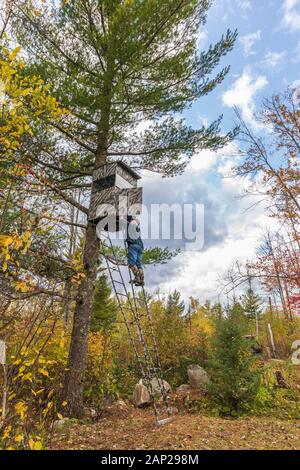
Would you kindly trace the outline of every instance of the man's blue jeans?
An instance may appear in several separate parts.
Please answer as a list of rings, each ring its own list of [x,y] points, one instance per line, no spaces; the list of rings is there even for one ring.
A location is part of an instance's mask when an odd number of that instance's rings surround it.
[[[128,263],[130,267],[135,266],[136,266],[140,269],[142,269],[142,267],[141,256],[143,251],[140,245],[134,244],[129,244],[128,247]]]

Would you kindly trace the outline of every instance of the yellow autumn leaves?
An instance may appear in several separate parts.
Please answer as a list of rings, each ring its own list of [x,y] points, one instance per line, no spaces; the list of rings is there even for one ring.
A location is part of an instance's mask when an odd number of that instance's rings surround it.
[[[22,347],[17,356],[13,355],[10,356],[10,366],[14,368],[15,372],[11,385],[7,392],[8,408],[7,418],[2,429],[0,428],[0,448],[12,450],[26,449],[35,450],[42,450],[45,446],[45,436],[49,431],[48,425],[55,420],[60,419],[64,419],[63,411],[67,405],[66,401],[61,402],[58,398],[56,386],[53,382],[57,368],[62,360],[61,354],[65,352],[60,349],[58,337],[53,343],[53,358],[45,357],[40,351],[40,349]],[[29,428],[28,424],[32,419],[32,406],[39,407],[39,421],[36,428]]]
[[[0,194],[2,191],[4,201],[8,197],[5,193],[8,182],[12,185],[15,180],[26,179],[27,174],[30,170],[27,166],[19,162],[15,152],[20,150],[23,137],[30,138],[33,134],[34,127],[42,118],[53,121],[58,121],[67,112],[60,107],[58,101],[50,95],[49,89],[39,76],[24,74],[25,65],[20,56],[20,48],[18,47],[10,51],[5,45],[0,43],[0,108],[1,112],[0,127],[0,155],[1,159],[0,172]],[[0,268],[7,278],[11,278],[11,286],[18,292],[24,293],[33,288],[29,279],[15,274],[18,270],[20,255],[26,255],[31,243],[31,233],[29,228],[22,233],[10,233],[0,234]],[[0,212],[1,218],[4,218],[5,204]]]
[[[26,255],[31,243],[30,237],[31,235],[30,231],[26,231],[20,235],[17,233],[6,235],[0,233],[0,262],[1,266],[6,278],[10,277],[10,266],[14,267],[14,270],[18,268],[19,264],[16,254],[19,253],[23,255]],[[27,292],[30,287],[29,283],[22,279],[15,279],[13,276],[11,283],[15,290],[21,292]]]
[[[25,134],[32,135],[32,125],[43,115],[50,119],[57,119],[67,111],[62,109],[56,99],[49,94],[49,89],[40,78],[34,75],[24,75],[22,72],[24,68],[24,62],[19,58],[20,48],[16,48],[11,52],[1,44],[0,46],[0,102],[2,118],[0,122],[0,154],[5,152],[5,157],[7,158],[7,151],[11,155],[19,148],[21,139]]]
[[[14,436],[12,436],[13,429],[11,425],[5,426],[2,436],[2,440],[5,441],[10,440],[11,444],[7,448],[7,450],[14,450],[12,443],[19,445],[25,442],[25,437],[24,432],[20,431]],[[43,446],[42,442],[42,438],[40,436],[36,436],[33,438],[28,439],[28,445],[31,450],[42,450]],[[15,410],[16,414],[20,416],[22,422],[24,420],[27,414],[27,406],[22,402],[18,402],[15,406]]]

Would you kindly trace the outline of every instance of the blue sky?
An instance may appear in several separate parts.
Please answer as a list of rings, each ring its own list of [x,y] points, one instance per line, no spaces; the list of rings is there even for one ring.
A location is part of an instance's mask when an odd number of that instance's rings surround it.
[[[229,177],[230,170],[237,161],[238,142],[234,142],[219,152],[203,151],[193,157],[184,175],[171,179],[162,179],[157,175],[145,175],[142,182],[144,189],[144,197],[146,204],[167,202],[178,203],[188,202],[205,204],[205,243],[203,249],[198,252],[184,252],[167,265],[147,268],[146,279],[148,287],[154,291],[159,290],[161,294],[167,294],[175,288],[181,291],[186,300],[190,296],[198,297],[203,302],[207,299],[213,301],[219,300],[219,284],[218,277],[224,273],[236,259],[244,261],[253,257],[263,230],[273,224],[262,204],[249,210],[254,198],[241,198],[241,192],[247,181]],[[227,130],[233,126],[234,116],[233,106],[239,107],[245,120],[257,132],[265,132],[257,127],[254,114],[258,111],[262,98],[281,91],[300,80],[300,0],[215,0],[207,18],[207,22],[199,32],[199,47],[204,50],[212,43],[216,42],[227,29],[238,30],[239,35],[234,50],[222,59],[222,67],[230,63],[231,69],[221,86],[208,96],[201,99],[183,114],[190,125],[197,127],[203,123],[210,122],[223,113],[223,129]]]
[[[239,35],[234,50],[223,59],[222,64],[230,64],[231,70],[224,82],[214,92],[197,103],[186,114],[191,123],[196,124],[197,117],[202,115],[212,120],[218,113],[223,113],[225,128],[230,127],[232,120],[232,110],[223,103],[223,93],[233,87],[243,74],[249,77],[249,83],[253,90],[253,98],[254,104],[259,103],[262,97],[283,90],[288,85],[300,78],[299,68],[300,60],[300,0],[215,0],[214,4],[210,10],[206,24],[200,33],[200,45],[205,48],[212,42],[214,42],[229,28],[233,30],[237,29]]]

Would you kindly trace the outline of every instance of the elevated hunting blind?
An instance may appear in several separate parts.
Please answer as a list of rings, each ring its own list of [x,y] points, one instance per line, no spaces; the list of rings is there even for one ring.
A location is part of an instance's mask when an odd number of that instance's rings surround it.
[[[92,193],[89,217],[89,221],[97,223],[105,217],[114,217],[118,220],[120,216],[132,215],[136,215],[141,212],[142,198],[142,188],[137,188],[137,182],[141,177],[124,162],[118,161],[119,162],[108,163],[95,170],[93,174],[94,189]]]

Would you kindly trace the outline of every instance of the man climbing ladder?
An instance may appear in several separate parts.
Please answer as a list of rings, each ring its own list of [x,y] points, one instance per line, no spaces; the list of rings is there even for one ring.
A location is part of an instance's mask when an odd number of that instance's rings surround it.
[[[144,286],[144,272],[141,259],[144,249],[144,245],[141,236],[140,222],[139,219],[133,216],[128,216],[127,228],[126,235],[126,241],[128,249],[128,264],[135,278],[132,281],[135,286]]]

